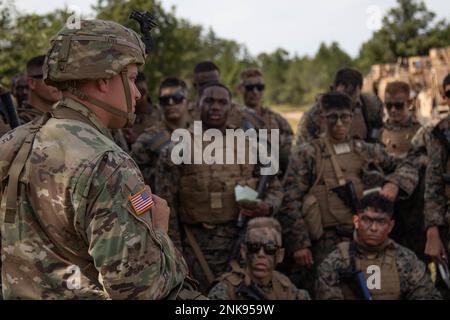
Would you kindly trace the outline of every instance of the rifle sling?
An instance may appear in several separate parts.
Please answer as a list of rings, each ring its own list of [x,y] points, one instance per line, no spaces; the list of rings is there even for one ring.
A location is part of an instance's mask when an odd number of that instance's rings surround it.
[[[204,256],[202,251],[197,242],[192,232],[187,225],[183,225],[189,244],[193,250],[196,257],[206,277],[209,284],[210,286],[213,281],[214,281],[215,277],[208,264]]]

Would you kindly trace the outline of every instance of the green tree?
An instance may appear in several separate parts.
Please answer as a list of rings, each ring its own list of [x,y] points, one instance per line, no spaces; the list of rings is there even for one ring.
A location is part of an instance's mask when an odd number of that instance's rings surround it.
[[[428,11],[424,2],[412,0],[397,0],[397,7],[391,9],[383,19],[383,24],[381,29],[374,33],[373,37],[361,46],[358,62],[358,66],[367,71],[371,64],[380,63],[388,63],[395,62],[398,57],[404,57],[420,55],[428,55],[429,49],[435,47],[440,47],[450,45],[450,24],[445,20],[435,21],[435,13]]]
[[[12,2],[0,2],[0,27],[0,62],[0,85],[9,86],[11,78],[18,73],[25,72],[25,65],[27,61],[34,56],[38,55],[45,54],[49,46],[51,37],[59,30],[69,15],[66,9],[60,10],[56,10],[53,12],[45,15],[27,14],[22,15],[18,13],[16,8]]]

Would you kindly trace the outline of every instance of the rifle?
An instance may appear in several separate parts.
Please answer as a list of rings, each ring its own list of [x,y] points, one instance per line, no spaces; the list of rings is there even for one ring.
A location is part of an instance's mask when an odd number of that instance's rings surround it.
[[[372,300],[372,296],[367,286],[364,276],[360,270],[356,270],[356,266],[354,258],[356,253],[356,244],[352,241],[349,246],[350,264],[347,268],[342,268],[338,269],[338,273],[340,281],[347,284],[353,292],[357,298],[365,300]]]
[[[350,179],[344,185],[333,188],[331,190],[337,194],[339,198],[343,201],[345,205],[351,209],[353,213],[357,213],[360,207],[360,203],[355,191],[353,183]]]
[[[4,92],[0,93],[0,112],[1,114],[12,129],[13,129],[19,126],[20,124],[11,96],[12,95],[8,92]]]
[[[231,265],[230,265],[232,261],[240,262],[240,248],[241,244],[244,240],[246,231],[246,226],[250,218],[247,215],[239,214],[236,225],[239,229],[239,235],[233,243],[232,249],[229,257],[227,263],[227,267],[226,272],[229,272],[231,269]],[[260,179],[258,184],[257,191],[258,195],[257,198],[262,200],[268,187],[271,181],[274,176],[272,175],[263,175]]]
[[[141,38],[145,45],[147,54],[150,52],[154,45],[154,42],[150,32],[158,25],[156,21],[156,17],[151,13],[147,11],[145,12],[140,12],[136,10],[132,10],[130,14],[129,18],[136,20],[139,24],[142,35]]]
[[[236,294],[244,297],[248,300],[267,300],[267,298],[263,291],[260,289],[258,285],[252,282],[249,286],[247,286],[243,283],[242,282],[236,290]]]

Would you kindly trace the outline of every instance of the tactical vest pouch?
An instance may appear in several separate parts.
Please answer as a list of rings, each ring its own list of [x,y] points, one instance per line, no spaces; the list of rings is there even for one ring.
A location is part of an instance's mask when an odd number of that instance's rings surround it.
[[[302,209],[302,213],[304,221],[308,230],[309,235],[310,239],[314,241],[318,240],[322,237],[323,233],[323,227],[322,223],[321,210],[317,198],[313,194],[309,194],[305,196],[303,205]]]

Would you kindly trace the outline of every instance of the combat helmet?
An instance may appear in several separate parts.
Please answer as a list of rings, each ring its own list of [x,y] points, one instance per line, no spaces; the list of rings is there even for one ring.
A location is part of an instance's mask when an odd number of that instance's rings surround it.
[[[62,90],[67,90],[82,100],[87,101],[103,109],[108,112],[127,119],[127,127],[133,124],[135,117],[132,108],[131,94],[127,77],[127,65],[134,64],[141,65],[145,63],[146,53],[145,46],[138,34],[132,30],[112,21],[100,20],[81,20],[78,28],[63,27],[51,41],[51,46],[47,53],[43,69],[45,83],[56,87]],[[127,112],[117,109],[109,104],[89,96],[77,89],[76,84],[78,80],[87,80],[108,79],[120,74],[123,85],[127,106]]]

